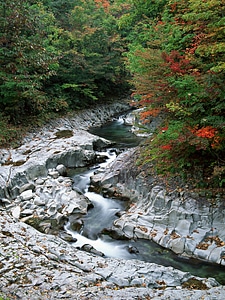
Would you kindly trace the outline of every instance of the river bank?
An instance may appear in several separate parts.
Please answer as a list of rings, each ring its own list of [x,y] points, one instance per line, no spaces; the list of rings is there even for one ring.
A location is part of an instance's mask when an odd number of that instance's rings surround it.
[[[138,149],[134,148],[119,155],[110,167],[103,173],[100,172],[92,177],[93,190],[97,190],[107,195],[118,195],[122,197],[130,199],[132,203],[130,208],[125,212],[115,221],[113,227],[108,231],[112,236],[116,236],[122,238],[137,239],[141,238],[149,240],[152,240],[163,247],[171,250],[180,256],[188,258],[195,258],[225,266],[225,201],[220,196],[216,200],[206,197],[201,197],[196,193],[186,190],[182,190],[178,188],[168,192],[164,185],[157,180],[157,177],[152,177],[146,176],[144,171],[136,166],[133,162],[138,155]]]
[[[213,278],[206,279],[198,278],[188,273],[182,272],[170,267],[166,267],[139,261],[128,261],[106,258],[79,251],[70,244],[71,240],[68,236],[53,235],[52,227],[60,231],[68,217],[72,215],[76,218],[87,213],[90,202],[78,192],[72,189],[72,181],[66,176],[65,168],[87,166],[103,159],[98,151],[109,146],[111,142],[90,134],[86,131],[90,126],[99,125],[109,119],[116,113],[120,113],[128,108],[127,104],[121,103],[92,110],[88,110],[69,119],[54,121],[38,132],[32,133],[25,138],[23,145],[16,149],[6,149],[1,151],[1,182],[1,208],[0,212],[1,244],[0,270],[2,279],[0,285],[0,290],[11,299],[108,299],[146,299],[150,298],[165,299],[169,297],[180,299],[202,297],[224,299],[225,291]],[[122,167],[118,169],[118,163],[123,157],[119,156],[117,163],[117,174],[127,174],[125,179],[129,182],[130,173]],[[35,224],[42,233],[28,224],[30,219]],[[136,187],[142,189],[139,179],[135,178]],[[111,183],[111,191],[114,183],[118,186],[118,182]],[[128,212],[134,216],[137,212]],[[137,193],[132,189],[129,193]],[[124,153],[123,158],[128,155]]]

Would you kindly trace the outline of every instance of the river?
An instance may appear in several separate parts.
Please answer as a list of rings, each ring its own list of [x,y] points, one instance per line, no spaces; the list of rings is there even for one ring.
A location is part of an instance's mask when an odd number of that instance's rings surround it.
[[[116,149],[123,149],[137,146],[141,139],[136,137],[130,130],[130,126],[124,124],[123,115],[119,118],[100,127],[90,129],[91,133],[111,140],[115,142],[115,148],[99,153],[107,158],[104,162],[90,168],[74,169],[70,171],[70,175],[73,179],[74,183],[73,188],[86,196],[92,202],[93,206],[86,215],[82,217],[82,223],[80,227],[75,229],[72,222],[68,222],[65,229],[78,241],[73,244],[76,248],[80,248],[84,245],[91,245],[98,251],[102,252],[106,257],[110,257],[126,259],[138,259],[163,265],[173,267],[200,277],[215,277],[220,284],[225,284],[225,268],[200,261],[192,259],[185,259],[178,256],[171,251],[163,248],[151,241],[145,240],[115,240],[107,235],[102,233],[103,229],[110,227],[113,222],[117,217],[116,214],[121,211],[126,210],[127,203],[118,199],[106,198],[99,194],[89,191],[90,178],[96,170],[103,169],[116,158]]]

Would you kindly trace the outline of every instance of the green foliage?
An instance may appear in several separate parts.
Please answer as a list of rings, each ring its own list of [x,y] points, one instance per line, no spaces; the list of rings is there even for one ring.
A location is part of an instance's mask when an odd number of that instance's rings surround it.
[[[1,295],[0,296],[0,300],[10,300],[8,297]]]
[[[98,99],[120,93],[126,90],[128,86],[126,80],[127,73],[124,66],[124,59],[121,54],[124,50],[124,43],[117,31],[117,21],[114,15],[110,11],[108,1],[77,1],[73,0],[67,1],[61,0],[53,1],[49,0],[37,1],[28,0],[24,1],[20,0],[15,2],[0,0],[1,15],[0,56],[1,63],[0,76],[0,108],[10,123],[17,124],[26,123],[33,119],[43,120],[50,117],[53,113],[64,112],[69,109],[74,109],[87,106],[94,102]]]
[[[5,117],[1,112],[0,114],[0,145],[2,146],[6,146],[13,142],[15,140],[19,138],[20,136],[20,132],[19,134],[18,128],[9,124],[9,121],[7,117]]]
[[[62,40],[59,44],[62,54],[59,60],[59,68],[57,74],[46,83],[46,87],[49,93],[56,94],[56,92],[66,99],[68,105],[71,109],[82,107],[86,107],[98,99],[108,96],[113,93],[115,94],[127,87],[126,80],[126,74],[123,61],[121,54],[123,50],[123,44],[116,30],[116,20],[111,13],[102,6],[93,1],[77,1],[71,10],[67,14],[67,27],[69,30],[63,32],[60,38]]]
[[[77,2],[76,0],[53,0],[55,1],[49,0],[43,0],[43,2],[44,6],[48,8],[48,10],[51,10],[55,17],[60,27],[65,29],[68,30],[70,29],[70,23],[69,25],[68,15],[72,9],[73,9]]]
[[[97,96],[96,98],[93,94],[93,90],[89,88],[83,87],[79,85],[75,84],[63,84],[62,87],[64,89],[69,89],[73,91],[77,92],[79,93],[84,95],[82,96],[89,98],[93,100],[97,100]]]
[[[47,97],[42,87],[43,81],[50,77],[54,72],[56,60],[53,54],[44,47],[45,37],[47,33],[44,29],[49,24],[51,16],[48,17],[41,4],[34,5],[30,5],[29,1],[20,1],[14,2],[8,1],[4,1],[1,6],[2,15],[6,16],[1,21],[1,50],[0,54],[1,64],[1,70],[0,93],[1,97],[0,108],[10,117],[10,121],[17,123],[23,118],[28,115],[38,115],[46,106]]]
[[[28,0],[6,1],[0,0],[1,22],[0,43],[0,58],[1,62],[0,75],[0,107],[1,111],[0,132],[0,143],[6,143],[16,136],[16,131],[12,124],[26,124],[32,120],[38,123],[50,117],[55,113],[62,113],[70,109],[77,109],[89,106],[102,98],[119,95],[132,86],[134,90],[133,97],[134,104],[144,108],[139,118],[145,123],[150,121],[159,114],[164,115],[165,119],[164,130],[160,129],[156,132],[153,140],[144,146],[141,163],[154,163],[159,173],[175,172],[184,173],[201,166],[213,184],[223,187],[225,179],[224,169],[225,135],[225,94],[224,75],[225,71],[224,16],[225,4],[218,0],[201,1],[197,0],[162,0],[158,1],[148,0],[111,1],[105,0],[59,0],[55,1],[49,0],[36,1]]]
[[[159,173],[177,172],[181,174],[201,166],[202,170],[206,170],[207,178],[211,178],[211,183],[221,187],[224,183],[224,168],[225,162],[223,158],[225,150],[225,111],[224,64],[225,60],[224,37],[224,25],[223,18],[224,4],[217,0],[203,1],[174,1],[164,2],[164,8],[161,13],[159,22],[156,17],[148,22],[155,25],[145,31],[143,43],[134,41],[127,56],[130,69],[134,75],[133,83],[136,89],[135,93],[138,104],[146,108],[142,115],[142,119],[146,118],[160,112],[164,112],[167,130],[156,132],[153,140],[145,147],[142,163],[153,161]],[[214,173],[215,165],[219,171],[219,175]],[[163,62],[155,57],[156,52],[158,57],[162,58]],[[149,33],[149,40],[145,39]],[[156,60],[159,66],[156,67]]]
[[[146,23],[145,22],[145,18],[150,19],[158,18],[158,16],[162,13],[164,6],[168,1],[169,0],[160,0],[156,1],[152,0],[130,0],[125,3],[129,4],[125,13],[121,16],[119,20],[119,24],[120,28],[125,28],[128,34],[130,32],[135,33],[134,26],[142,22]],[[120,1],[123,2],[125,1]]]

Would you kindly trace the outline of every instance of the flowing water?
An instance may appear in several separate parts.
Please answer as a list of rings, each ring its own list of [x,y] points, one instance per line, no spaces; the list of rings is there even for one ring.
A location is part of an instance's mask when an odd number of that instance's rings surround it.
[[[191,259],[186,259],[179,257],[169,250],[163,248],[151,241],[143,240],[115,240],[107,235],[102,234],[102,230],[110,227],[115,219],[117,218],[116,213],[126,209],[127,203],[118,199],[106,198],[94,192],[89,191],[90,178],[96,170],[103,169],[116,158],[116,153],[112,148],[107,151],[99,154],[109,157],[106,161],[90,169],[85,168],[72,170],[70,175],[73,179],[74,183],[74,188],[89,198],[93,206],[82,219],[83,224],[79,230],[74,230],[69,221],[65,229],[78,241],[74,243],[75,247],[79,248],[87,244],[92,246],[97,250],[103,253],[106,257],[110,257],[128,259],[138,259],[166,266],[171,266],[186,272],[190,272],[194,275],[202,277],[215,277],[219,283],[225,284],[225,268],[218,266]],[[140,141],[140,139],[133,135],[130,130],[130,126],[125,126],[121,116],[119,119],[108,123],[101,127],[90,130],[97,135],[115,141],[117,148],[124,148],[137,146]]]

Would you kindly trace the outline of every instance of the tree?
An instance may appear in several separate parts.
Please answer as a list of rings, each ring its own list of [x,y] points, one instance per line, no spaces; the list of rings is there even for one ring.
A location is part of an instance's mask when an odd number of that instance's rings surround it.
[[[43,81],[53,75],[57,67],[57,58],[54,52],[48,46],[46,42],[48,35],[47,28],[53,24],[53,15],[47,14],[43,7],[40,3],[34,5],[32,1],[19,1],[14,2],[6,0],[1,2],[1,36],[0,40],[1,44],[1,50],[0,54],[1,64],[1,73],[0,88],[1,98],[0,107],[6,116],[9,116],[11,122],[16,123],[20,122],[26,117],[30,115],[36,115],[41,113],[47,109],[48,103],[48,98],[43,89]]]
[[[59,69],[57,73],[48,83],[48,87],[57,86],[61,93],[65,96],[68,103],[71,108],[75,108],[84,107],[95,101],[111,94],[115,94],[122,90],[126,86],[125,81],[125,71],[121,54],[123,51],[123,46],[120,40],[120,37],[117,32],[116,21],[109,11],[110,5],[108,1],[76,1],[76,4],[68,14],[68,25],[69,31],[64,31],[64,42],[61,47],[62,54],[59,63]]]
[[[157,16],[151,23],[151,27],[145,34],[145,38],[149,35],[149,40],[141,45],[141,52],[136,45],[135,51],[128,53],[130,69],[135,73],[133,82],[136,88],[136,94],[140,95],[138,103],[147,109],[141,116],[147,120],[150,116],[160,112],[164,112],[166,130],[159,130],[149,148],[149,153],[145,157],[152,157],[161,171],[169,170],[184,172],[201,165],[203,171],[211,180],[220,185],[224,184],[225,164],[223,157],[225,148],[225,111],[224,66],[225,57],[224,38],[224,14],[225,8],[224,4],[217,0],[205,1],[167,1],[162,14]],[[139,61],[139,66],[133,67],[135,61]],[[156,60],[159,65],[156,72],[155,66]]]
[[[55,18],[57,21],[59,27],[64,29],[65,30],[70,30],[69,18],[68,18],[71,11],[73,9],[77,2],[76,0],[43,0],[43,5],[54,14]]]

